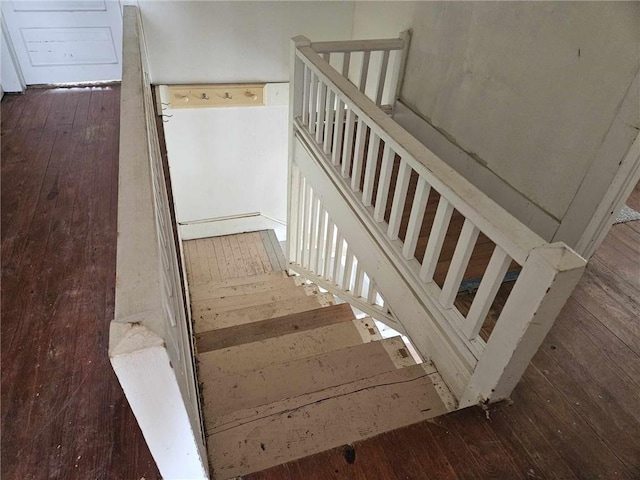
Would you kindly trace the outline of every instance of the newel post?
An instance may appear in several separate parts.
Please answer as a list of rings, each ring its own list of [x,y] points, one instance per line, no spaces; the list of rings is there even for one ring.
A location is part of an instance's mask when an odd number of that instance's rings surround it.
[[[582,275],[587,262],[563,243],[555,243],[534,249],[529,254],[518,279],[506,303],[484,351],[479,360],[460,401],[460,408],[480,403],[493,402],[508,398],[526,369]]]
[[[297,222],[298,214],[298,206],[292,199],[298,198],[298,183],[293,181],[296,177],[294,174],[293,146],[295,138],[295,128],[294,120],[302,115],[303,105],[304,64],[297,54],[297,49],[301,47],[310,46],[311,44],[310,40],[303,36],[295,36],[291,41],[289,64],[290,71],[289,80],[289,120],[288,169],[287,216],[287,246],[286,251],[287,259],[290,263],[295,257],[295,250],[297,242],[298,228]]]

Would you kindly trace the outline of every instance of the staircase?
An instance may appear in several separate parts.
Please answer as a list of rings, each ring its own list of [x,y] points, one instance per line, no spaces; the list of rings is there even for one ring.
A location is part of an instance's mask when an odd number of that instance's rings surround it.
[[[212,476],[217,479],[227,479],[258,471],[440,415],[454,408],[453,399],[433,365],[429,363],[417,364],[400,336],[383,339],[371,318],[357,319],[348,303],[336,304],[333,295],[320,292],[317,286],[286,274],[286,264],[274,234],[270,231],[185,241],[185,256],[187,267],[208,453]]]

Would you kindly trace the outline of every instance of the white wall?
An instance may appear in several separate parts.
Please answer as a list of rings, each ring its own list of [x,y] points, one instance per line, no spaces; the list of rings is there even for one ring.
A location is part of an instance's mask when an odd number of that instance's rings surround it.
[[[284,106],[266,106],[260,107],[177,109],[167,111],[171,116],[164,125],[177,220],[182,223],[242,215],[255,212],[284,222],[286,218],[287,124],[288,107]]]
[[[305,35],[313,41],[351,39],[354,2],[289,2],[161,1],[139,0],[141,9],[153,84],[189,83],[222,83],[279,82],[288,81],[289,38],[298,35]]]
[[[606,175],[612,176],[637,134],[638,108],[621,110],[622,101],[638,104],[638,91],[628,91],[640,65],[640,3],[578,3],[439,2],[416,4],[412,22],[413,35],[402,96],[403,101],[460,147],[541,208],[559,220],[563,219],[589,171],[596,163],[607,162]],[[601,198],[609,184],[605,179],[588,194]],[[601,149],[607,135],[617,135],[618,141],[603,154]],[[618,115],[626,115],[622,122]]]
[[[164,124],[177,218],[185,238],[227,233],[236,228],[240,230],[274,227],[282,240],[285,232],[282,223],[286,221],[288,107],[280,106],[172,110],[167,112],[174,116]],[[207,83],[267,83],[288,81],[290,37],[304,35],[315,41],[351,38],[354,4],[349,2],[162,2],[139,0],[152,80],[154,84]],[[261,216],[238,220],[221,220],[259,212]]]
[[[392,1],[359,1],[355,3],[353,26],[353,39],[366,39],[389,38],[397,37],[398,33],[407,29],[412,26],[415,8],[418,2]]]

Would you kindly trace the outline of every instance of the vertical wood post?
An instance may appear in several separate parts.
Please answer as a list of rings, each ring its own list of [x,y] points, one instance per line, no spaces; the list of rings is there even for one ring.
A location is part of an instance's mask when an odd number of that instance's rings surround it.
[[[304,63],[297,57],[296,52],[297,48],[304,46],[310,46],[311,42],[305,36],[298,36],[291,39],[289,63],[290,67],[289,104],[289,123],[288,166],[288,171],[287,214],[287,246],[286,250],[287,256],[287,261],[290,263],[296,259],[296,250],[297,238],[299,226],[297,221],[298,217],[298,205],[294,198],[297,192],[298,184],[294,184],[293,159],[293,145],[295,134],[295,128],[293,122],[295,118],[302,116],[303,106]]]
[[[493,332],[461,398],[460,408],[480,403],[497,401],[508,397],[524,372],[583,273],[586,262],[568,247],[560,242],[533,249],[527,259],[516,283],[503,309]]]

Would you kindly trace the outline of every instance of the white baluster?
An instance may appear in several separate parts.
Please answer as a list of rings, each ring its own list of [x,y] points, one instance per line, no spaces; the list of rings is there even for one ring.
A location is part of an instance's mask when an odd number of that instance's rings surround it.
[[[368,75],[370,59],[370,52],[366,50],[363,54],[363,58],[361,68],[359,86],[359,90],[364,93],[366,88],[367,79]]]
[[[439,202],[427,245],[421,268],[419,275],[422,280],[426,282],[431,282],[433,278],[444,242],[453,211],[453,206],[442,196]]]
[[[318,228],[318,242],[316,247],[317,249],[316,262],[314,266],[314,270],[318,276],[322,276],[323,268],[323,257],[325,249],[324,247],[326,240],[325,229],[326,217],[326,213],[324,209],[320,203],[319,209]]]
[[[448,272],[439,299],[440,303],[446,308],[452,307],[462,281],[474,248],[479,232],[477,228],[470,220],[465,219]]]
[[[369,140],[365,171],[365,176],[363,188],[362,202],[366,206],[370,206],[372,203],[372,197],[375,180],[379,148],[380,146],[380,137],[371,129]]]
[[[512,259],[500,247],[496,246],[487,267],[468,313],[462,327],[463,333],[470,339],[476,338],[480,331],[491,306],[504,279]]]
[[[346,118],[343,150],[341,172],[343,177],[348,178],[350,174],[350,170],[353,148],[353,141],[355,125],[355,113],[350,109],[348,108]]]
[[[295,163],[291,162],[291,169],[290,188],[288,200],[289,204],[289,218],[287,232],[287,260],[295,262],[300,224],[298,222],[300,205],[297,200],[300,195],[300,189],[301,176],[299,168]]]
[[[374,281],[370,277],[369,282],[369,284],[367,296],[367,302],[372,305],[375,305],[377,300],[377,288]]]
[[[302,106],[302,121],[303,125],[309,125],[309,107],[310,99],[309,101],[310,84],[311,80],[310,78],[311,72],[308,66],[305,63],[304,68],[303,93]]]
[[[318,79],[315,73],[311,72],[310,96],[309,99],[309,131],[312,135],[315,134],[317,123],[317,95]]]
[[[383,92],[386,80],[387,72],[390,51],[386,50],[383,53],[382,62],[380,70],[380,74],[376,92],[375,101],[377,105],[381,105]]]
[[[339,166],[342,154],[343,142],[344,120],[344,108],[345,104],[341,101],[339,96],[336,94],[337,104],[336,112],[335,112],[333,141],[332,162],[333,166]]]
[[[339,230],[337,230],[336,238],[336,242],[335,255],[333,266],[333,281],[336,285],[340,285],[340,276],[342,264],[343,240],[343,238]]]
[[[324,137],[325,124],[326,102],[326,98],[327,88],[324,82],[319,81],[319,90],[318,113],[318,118],[316,132],[316,143],[323,143]]]
[[[311,209],[313,198],[313,192],[309,183],[310,182],[306,182],[305,189],[305,196],[304,211],[305,219],[303,229],[303,241],[302,260],[301,264],[304,268],[308,268],[309,264],[310,231],[311,219]]]
[[[394,195],[387,234],[390,240],[394,240],[398,239],[398,235],[404,209],[412,170],[408,163],[401,158]]]
[[[316,263],[317,259],[318,249],[317,245],[318,241],[317,235],[318,227],[318,216],[319,202],[317,197],[315,193],[312,199],[311,210],[310,241],[309,244],[309,260],[307,268],[312,272],[316,272],[314,267]]]
[[[363,120],[359,118],[357,124],[355,149],[353,159],[353,166],[351,178],[351,189],[356,192],[360,190],[360,186],[364,157],[364,149],[367,127]]]
[[[414,258],[415,251],[419,237],[422,225],[430,191],[430,186],[423,177],[419,177],[414,200],[412,206],[403,248],[403,255],[405,259],[410,260]]]
[[[363,291],[364,271],[361,265],[359,260],[357,260],[354,287],[353,291],[353,295],[357,298],[362,297]]]
[[[339,96],[336,93],[337,105],[335,119],[334,118],[335,124],[333,138],[333,147],[332,164],[335,166],[339,165],[342,155],[342,151],[344,143],[343,141],[344,121],[344,112],[345,104],[341,101]],[[342,74],[345,78],[348,77],[348,73],[350,64],[350,52],[344,52],[343,59]]]
[[[325,249],[325,262],[324,266],[323,277],[327,280],[331,280],[331,268],[332,262],[331,262],[334,245],[334,230],[335,230],[333,222],[329,216],[327,219],[327,231]]]
[[[325,107],[326,115],[326,122],[323,147],[324,154],[330,154],[332,145],[333,137],[334,126],[335,108],[335,95],[331,89],[327,87],[326,103]]]
[[[305,205],[306,187],[306,179],[301,175],[299,188],[298,207],[298,231],[297,238],[296,255],[295,259],[297,264],[302,265],[304,245],[304,232],[306,215],[304,205]]]
[[[391,178],[395,156],[395,152],[390,148],[388,144],[385,144],[383,155],[376,199],[376,203],[374,211],[374,219],[378,222],[383,222],[387,203]]]
[[[353,265],[353,260],[354,256],[352,251],[347,244],[346,251],[346,258],[343,276],[342,279],[342,290],[349,291],[351,287],[351,281]]]

